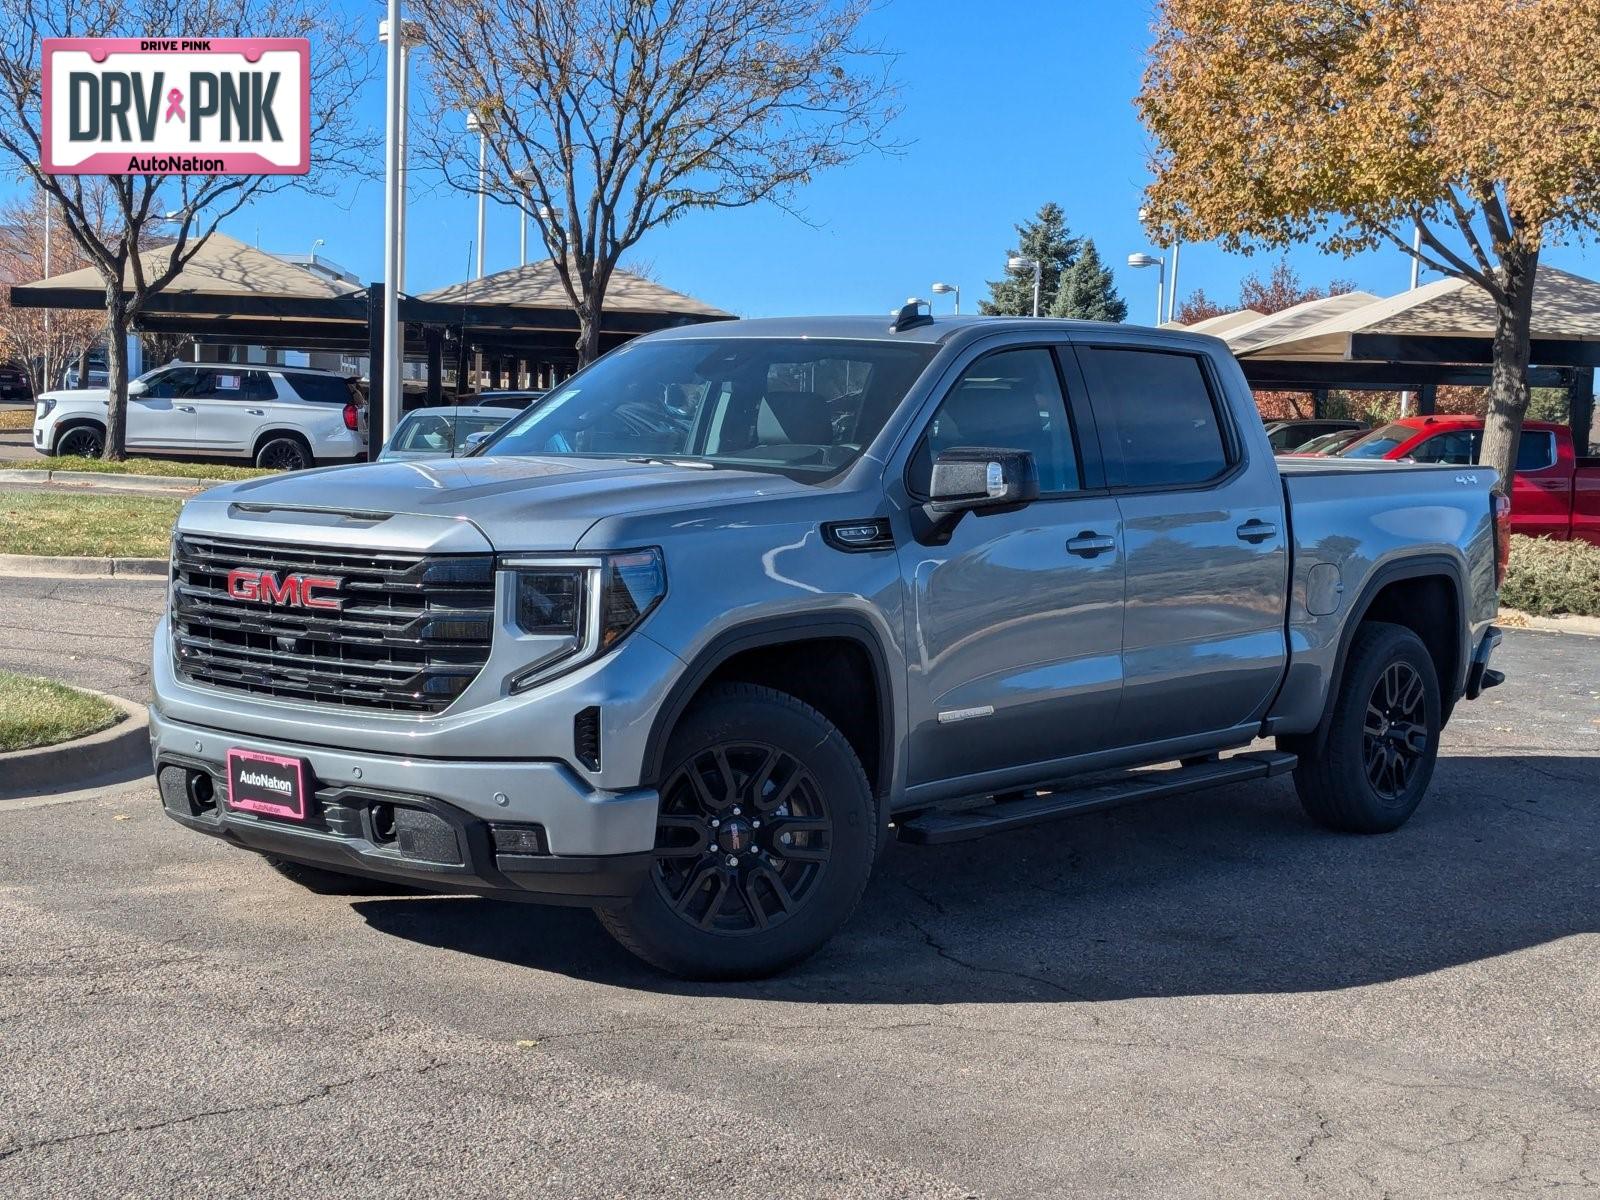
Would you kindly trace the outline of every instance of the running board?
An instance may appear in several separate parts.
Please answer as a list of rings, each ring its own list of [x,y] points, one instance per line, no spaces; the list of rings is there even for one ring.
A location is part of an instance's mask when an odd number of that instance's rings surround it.
[[[1162,770],[1132,772],[1118,779],[1065,790],[1047,792],[959,811],[929,810],[897,821],[899,839],[913,844],[932,845],[969,840],[1075,814],[1100,810],[1135,801],[1160,798],[1222,785],[1277,776],[1293,770],[1297,760],[1295,754],[1279,751],[1244,752],[1221,760]]]

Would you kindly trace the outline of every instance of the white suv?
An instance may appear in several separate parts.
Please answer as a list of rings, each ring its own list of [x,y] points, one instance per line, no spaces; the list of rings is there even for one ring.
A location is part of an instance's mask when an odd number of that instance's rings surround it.
[[[245,459],[263,467],[297,471],[322,462],[353,461],[367,456],[366,406],[346,378],[327,371],[260,364],[170,364],[151,371],[129,383],[125,447],[131,452]],[[96,456],[104,449],[107,389],[46,392],[37,397],[33,444],[42,454]]]

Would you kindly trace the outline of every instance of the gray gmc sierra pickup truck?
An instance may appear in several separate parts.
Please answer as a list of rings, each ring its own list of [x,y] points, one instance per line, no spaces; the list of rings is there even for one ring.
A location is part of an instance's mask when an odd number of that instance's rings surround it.
[[[155,638],[151,735],[162,805],[181,824],[268,856],[289,876],[328,884],[355,875],[443,890],[591,905],[610,932],[653,965],[692,977],[752,977],[786,967],[822,945],[850,917],[885,842],[947,843],[1121,802],[1291,772],[1308,816],[1333,829],[1375,834],[1401,826],[1424,795],[1451,708],[1501,680],[1490,667],[1507,512],[1488,469],[1273,457],[1242,372],[1219,340],[1176,332],[1046,320],[931,318],[910,304],[895,317],[756,320],[682,328],[636,340],[598,360],[465,459],[330,468],[214,488],[185,504],[173,540],[170,609]]]

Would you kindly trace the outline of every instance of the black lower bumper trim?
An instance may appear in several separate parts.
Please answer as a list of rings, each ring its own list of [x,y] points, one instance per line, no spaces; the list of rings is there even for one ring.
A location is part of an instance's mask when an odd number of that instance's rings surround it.
[[[1502,639],[1502,632],[1499,627],[1491,625],[1485,631],[1474,654],[1468,673],[1464,696],[1468,701],[1477,699],[1483,692],[1504,682],[1504,673],[1489,668],[1490,658]]]
[[[526,855],[494,852],[488,824],[439,801],[420,797],[395,797],[395,803],[422,807],[449,820],[458,833],[462,862],[446,863],[405,855],[396,844],[384,845],[331,828],[316,828],[224,809],[219,800],[201,808],[188,787],[162,786],[163,809],[178,823],[246,850],[326,870],[440,892],[484,895],[504,899],[587,906],[615,905],[631,899],[645,881],[654,855],[650,853],[598,856]],[[157,767],[158,783],[164,770],[179,769],[191,774],[210,771],[204,763],[165,759]]]

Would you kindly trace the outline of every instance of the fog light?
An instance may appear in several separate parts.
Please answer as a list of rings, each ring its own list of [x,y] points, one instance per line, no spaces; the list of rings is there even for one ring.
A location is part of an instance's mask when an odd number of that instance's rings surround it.
[[[499,853],[527,854],[540,855],[547,853],[545,831],[538,825],[491,824],[490,829],[495,850]]]

